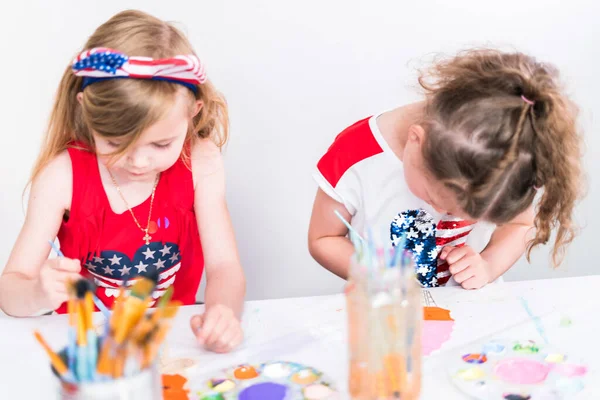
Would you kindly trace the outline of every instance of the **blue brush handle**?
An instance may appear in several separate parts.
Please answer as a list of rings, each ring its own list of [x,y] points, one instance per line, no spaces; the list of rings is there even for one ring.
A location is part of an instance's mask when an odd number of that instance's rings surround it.
[[[59,257],[64,257],[64,255],[59,248],[58,248],[54,242],[50,240],[48,241],[53,250],[56,252]]]
[[[110,319],[111,313],[110,311],[102,302],[96,295],[93,295],[93,300],[96,306],[102,313],[107,320]]]
[[[87,346],[77,346],[77,354],[76,373],[78,380],[82,382],[89,380],[87,355],[88,353]]]
[[[66,382],[75,384],[77,381],[76,377],[75,379],[75,374],[71,371],[67,371],[66,373],[61,376],[61,379]]]
[[[361,236],[345,219],[337,210],[333,210],[335,214],[351,233],[352,233],[359,239],[361,243],[365,244],[365,239],[361,237]]]
[[[97,377],[96,369],[97,369],[98,350],[97,341],[97,337],[96,333],[92,330],[88,330],[87,334],[88,346],[88,360],[89,376],[91,380],[95,381]]]
[[[73,373],[75,372],[76,340],[76,336],[75,329],[71,327],[68,331],[68,346],[67,350],[68,354],[68,366],[69,370]]]

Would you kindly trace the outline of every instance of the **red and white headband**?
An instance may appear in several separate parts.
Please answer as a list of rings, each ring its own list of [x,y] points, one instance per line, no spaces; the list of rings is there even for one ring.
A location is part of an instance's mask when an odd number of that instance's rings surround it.
[[[82,90],[90,84],[102,80],[123,78],[138,79],[161,80],[180,84],[187,87],[196,93],[198,84],[203,84],[206,80],[205,68],[196,55],[178,55],[172,58],[154,59],[147,57],[134,56],[130,57],[116,50],[105,48],[94,48],[83,52],[73,61],[72,68],[75,75],[83,77]]]

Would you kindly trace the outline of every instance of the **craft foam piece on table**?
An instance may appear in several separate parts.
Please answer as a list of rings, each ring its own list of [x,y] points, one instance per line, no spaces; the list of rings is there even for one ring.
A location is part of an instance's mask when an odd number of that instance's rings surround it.
[[[438,307],[423,307],[424,318],[422,330],[422,349],[423,355],[429,355],[434,351],[439,349],[444,343],[450,339],[454,326],[454,320],[451,318],[449,310]]]
[[[171,375],[167,374],[163,374],[162,378],[163,398],[166,400],[185,400],[189,398],[189,389],[186,388],[188,379],[178,374]]]
[[[297,363],[281,361],[274,361],[261,364],[247,364],[239,365],[216,372],[209,376],[205,374],[194,376],[188,376],[189,400],[314,400],[340,400],[338,391],[332,380],[316,369]]]
[[[588,370],[584,363],[574,360],[553,348],[530,340],[516,341],[500,339],[471,345],[465,348],[450,361],[448,368],[450,379],[460,390],[476,399],[532,400],[541,399],[550,399],[557,400],[568,399],[584,388]]]

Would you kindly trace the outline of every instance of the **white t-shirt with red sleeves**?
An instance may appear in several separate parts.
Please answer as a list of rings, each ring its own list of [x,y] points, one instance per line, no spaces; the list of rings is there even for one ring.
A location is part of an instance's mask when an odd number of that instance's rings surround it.
[[[436,258],[441,248],[448,245],[460,247],[468,244],[480,252],[488,242],[494,227],[490,224],[461,220],[452,216],[439,214],[428,204],[414,195],[409,189],[405,180],[402,162],[394,153],[384,139],[377,125],[377,115],[359,121],[342,131],[319,161],[313,175],[319,186],[325,193],[344,206],[352,216],[351,224],[359,233],[370,229],[375,236],[388,238],[394,246],[404,233],[407,240],[407,247],[412,251],[417,271],[417,277],[424,288],[445,285],[451,277],[446,263]]]

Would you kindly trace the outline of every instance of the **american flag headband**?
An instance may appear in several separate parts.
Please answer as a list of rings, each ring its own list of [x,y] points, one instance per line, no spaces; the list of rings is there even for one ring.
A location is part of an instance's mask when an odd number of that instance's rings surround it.
[[[118,51],[107,48],[94,48],[83,52],[72,62],[72,69],[75,75],[83,77],[82,90],[87,86],[98,81],[121,78],[159,80],[181,84],[196,93],[198,84],[203,84],[206,80],[205,68],[196,55],[178,55],[172,58],[158,59],[136,56],[128,56]]]

